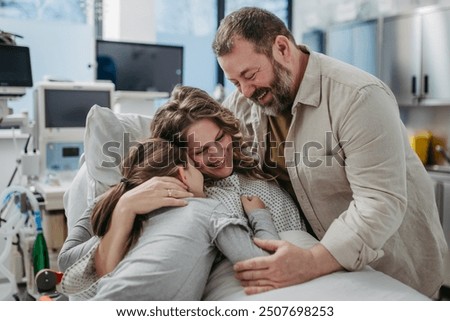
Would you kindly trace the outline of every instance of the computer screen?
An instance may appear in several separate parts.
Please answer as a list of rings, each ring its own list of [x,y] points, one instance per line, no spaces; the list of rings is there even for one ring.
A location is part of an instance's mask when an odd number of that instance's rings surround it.
[[[44,93],[45,109],[45,127],[48,128],[85,127],[86,117],[92,106],[96,104],[103,107],[111,107],[111,93],[106,90],[75,90],[53,89],[45,89]]]
[[[113,82],[117,91],[145,91],[166,92],[170,93],[175,85],[182,84],[183,76],[183,46],[176,46],[123,42],[97,40],[96,50],[97,60],[97,80],[109,80]]]
[[[33,85],[29,47],[27,47],[8,45],[0,45],[0,86],[2,89],[0,95],[21,95],[25,94],[25,91],[8,90],[9,87],[32,87]]]

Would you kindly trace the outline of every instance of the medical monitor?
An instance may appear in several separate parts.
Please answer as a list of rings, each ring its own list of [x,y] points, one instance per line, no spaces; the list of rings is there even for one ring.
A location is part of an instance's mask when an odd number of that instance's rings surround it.
[[[33,85],[29,48],[20,46],[8,45],[0,45],[0,97],[23,96],[26,92],[26,87],[32,87]]]
[[[84,83],[82,82],[42,82],[37,84],[34,92],[36,125],[35,136],[41,156],[43,170],[66,171],[78,169],[78,162],[79,158],[83,152],[83,143],[87,116],[92,106],[97,105],[106,108],[111,108],[113,102],[114,84],[107,82]]]
[[[79,89],[52,89],[48,88],[43,91],[45,104],[45,128],[85,128],[86,117],[91,107],[95,104],[105,107],[111,107],[111,95],[109,90],[99,88]]]
[[[165,92],[170,93],[176,84],[182,84],[183,78],[183,47],[155,44],[151,44],[97,40],[96,47],[97,71],[97,80],[109,80],[114,83],[117,91]]]

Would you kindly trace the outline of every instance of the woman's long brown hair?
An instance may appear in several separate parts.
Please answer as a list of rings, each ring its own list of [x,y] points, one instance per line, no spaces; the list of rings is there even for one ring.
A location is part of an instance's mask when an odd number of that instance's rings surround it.
[[[112,218],[112,214],[121,196],[130,190],[150,179],[157,176],[168,176],[177,177],[179,166],[186,168],[188,160],[187,149],[179,147],[166,140],[159,138],[152,138],[139,143],[132,147],[128,155],[121,164],[122,181],[111,187],[99,200],[95,205],[91,216],[93,232],[100,237],[104,236],[110,228]],[[134,222],[132,230],[126,244],[125,253],[134,245],[142,232],[143,222],[148,217],[145,215],[137,215]]]
[[[172,142],[178,146],[187,148],[187,140],[186,133],[190,126],[201,119],[209,119],[212,121],[227,134],[231,135],[233,147],[233,165],[234,171],[249,177],[260,179],[273,179],[273,177],[263,172],[258,166],[259,162],[251,152],[248,143],[244,141],[240,128],[240,123],[231,110],[224,107],[203,90],[197,88],[186,86],[177,86],[173,91],[171,97],[167,103],[160,107],[154,116],[150,129],[152,137],[160,137]],[[213,178],[209,177],[205,177],[205,184],[210,184]]]

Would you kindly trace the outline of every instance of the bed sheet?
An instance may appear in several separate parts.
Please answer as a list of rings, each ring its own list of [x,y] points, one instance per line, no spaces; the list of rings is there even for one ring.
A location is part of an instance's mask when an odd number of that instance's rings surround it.
[[[408,286],[383,273],[367,267],[362,270],[353,272],[341,271],[301,284],[254,295],[246,295],[238,282],[234,277],[231,262],[224,260],[214,268],[208,281],[203,300],[223,300],[230,301],[239,300],[272,301],[421,301],[430,299]],[[309,247],[318,242],[312,236],[302,231],[288,231],[280,233],[281,238],[302,247]]]

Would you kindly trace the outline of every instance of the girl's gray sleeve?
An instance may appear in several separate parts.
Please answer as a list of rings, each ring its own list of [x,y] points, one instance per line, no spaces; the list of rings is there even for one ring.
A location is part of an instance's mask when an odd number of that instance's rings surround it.
[[[87,253],[95,245],[98,238],[93,234],[91,222],[91,215],[94,205],[87,208],[72,229],[68,232],[68,236],[65,241],[58,256],[58,268],[63,272],[70,266]]]
[[[241,224],[231,223],[222,228],[215,239],[215,243],[218,248],[233,264],[240,261],[260,256],[271,255],[254,244],[252,237],[248,229]],[[264,209],[252,211],[250,218],[250,224],[255,232],[255,237],[265,239],[280,239],[273,224],[270,211]]]
[[[256,238],[265,239],[273,239],[277,240],[280,239],[273,222],[271,214],[269,210],[265,209],[258,209],[253,211],[248,216],[249,222],[252,229],[254,233]]]

